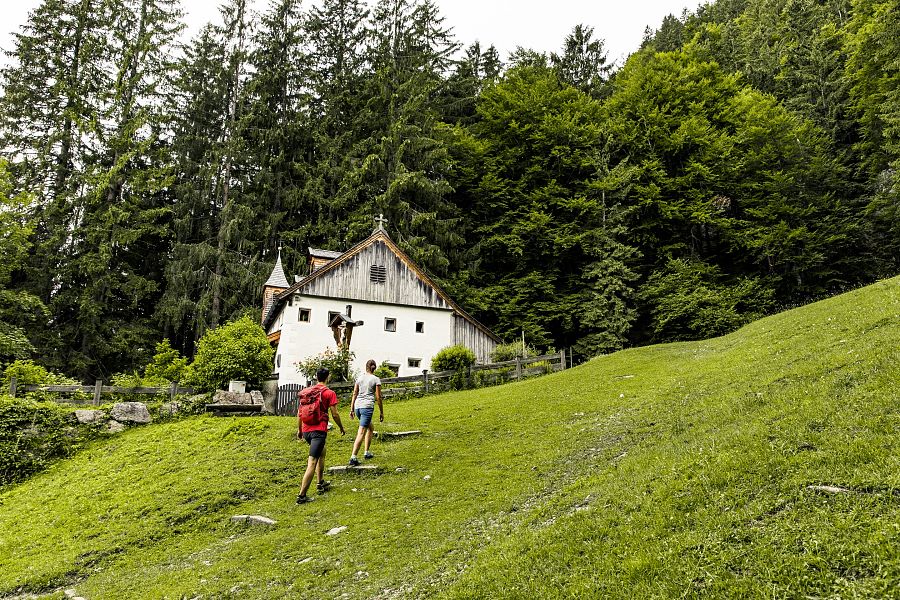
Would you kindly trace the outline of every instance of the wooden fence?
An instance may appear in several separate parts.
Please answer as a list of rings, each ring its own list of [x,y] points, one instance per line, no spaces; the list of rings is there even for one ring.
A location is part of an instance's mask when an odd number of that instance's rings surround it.
[[[138,387],[104,386],[102,380],[97,380],[93,386],[68,385],[37,385],[29,384],[18,386],[16,378],[12,377],[10,381],[9,395],[15,397],[20,390],[24,392],[49,392],[63,394],[70,394],[79,393],[92,394],[92,405],[100,405],[101,394],[167,395],[171,401],[178,394],[194,394],[193,388],[179,386],[177,382],[173,382],[170,386],[158,388],[150,387]],[[59,402],[69,402],[78,403],[79,399],[71,397],[61,396],[54,399]]]
[[[416,375],[381,379],[383,398],[412,395],[422,395],[461,388],[485,387],[523,379],[562,370],[567,367],[567,357],[565,351],[553,354],[488,364],[473,365],[463,376],[463,381],[459,381],[460,374],[454,370],[435,372],[424,370],[421,375]],[[287,384],[279,387],[276,403],[276,415],[293,416],[297,414],[298,405],[297,392],[304,388],[298,384]],[[354,382],[343,382],[328,385],[339,397],[349,401],[354,386]]]

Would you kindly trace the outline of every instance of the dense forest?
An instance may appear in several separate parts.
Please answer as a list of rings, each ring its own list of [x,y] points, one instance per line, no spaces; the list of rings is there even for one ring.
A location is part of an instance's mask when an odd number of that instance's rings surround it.
[[[648,29],[641,49],[614,68],[590,25],[577,25],[549,56],[523,46],[506,58],[487,45],[460,46],[433,0],[326,0],[302,7],[300,0],[271,0],[262,15],[250,12],[246,0],[225,0],[219,19],[185,42],[179,0],[44,0],[16,35],[0,84],[0,362],[29,357],[50,368],[87,380],[143,366],[163,337],[188,356],[206,330],[258,309],[262,285],[271,270],[279,243],[289,275],[304,273],[306,246],[343,250],[372,233],[374,215],[384,213],[391,236],[477,318],[508,339],[525,338],[537,348],[570,347],[582,358],[628,346],[722,334],[764,314],[900,272],[900,0],[719,0]]]

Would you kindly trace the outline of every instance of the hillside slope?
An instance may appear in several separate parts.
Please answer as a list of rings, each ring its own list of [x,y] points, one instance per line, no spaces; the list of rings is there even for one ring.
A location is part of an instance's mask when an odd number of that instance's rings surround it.
[[[384,430],[424,429],[423,437],[374,445],[381,476],[335,476],[333,490],[305,507],[293,504],[306,455],[289,418],[229,419],[197,418],[135,430],[94,445],[27,482],[0,492],[0,595],[73,586],[85,598],[274,598],[517,597],[575,597],[772,596],[900,597],[900,397],[900,277],[806,307],[767,318],[719,339],[627,350],[559,374],[506,386],[387,404]],[[279,521],[272,529],[231,525],[233,514],[261,514]],[[352,439],[329,436],[328,464],[345,463]],[[808,489],[821,483],[852,490],[833,495]],[[324,534],[338,525],[348,529],[334,537]]]

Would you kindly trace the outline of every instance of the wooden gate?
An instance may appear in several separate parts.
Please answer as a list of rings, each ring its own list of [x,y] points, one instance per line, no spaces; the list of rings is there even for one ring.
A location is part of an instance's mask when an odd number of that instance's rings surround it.
[[[299,405],[298,392],[305,387],[298,384],[287,384],[279,386],[276,399],[275,413],[279,416],[296,416],[298,411]]]

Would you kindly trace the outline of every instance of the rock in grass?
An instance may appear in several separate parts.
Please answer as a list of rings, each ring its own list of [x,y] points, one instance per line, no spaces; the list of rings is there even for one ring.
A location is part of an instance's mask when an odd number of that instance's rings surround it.
[[[140,402],[124,402],[122,403],[116,403],[113,407],[110,414],[111,419],[123,423],[146,424],[151,422],[151,416],[145,404]]]
[[[100,410],[80,409],[75,411],[75,416],[78,422],[82,424],[88,424],[104,420],[106,417],[105,411]]]
[[[127,428],[124,424],[114,420],[110,420],[107,425],[107,431],[110,433],[118,433],[123,431]]]
[[[334,528],[333,528],[326,532],[326,535],[331,536],[337,535],[348,529],[348,527],[346,526],[339,526]]]
[[[260,515],[236,515],[231,517],[231,521],[237,523],[244,523],[258,525],[273,526],[277,524],[277,521]]]
[[[808,490],[826,493],[831,494],[837,494],[850,493],[851,491],[849,489],[837,486],[825,485],[810,485],[806,487]]]

